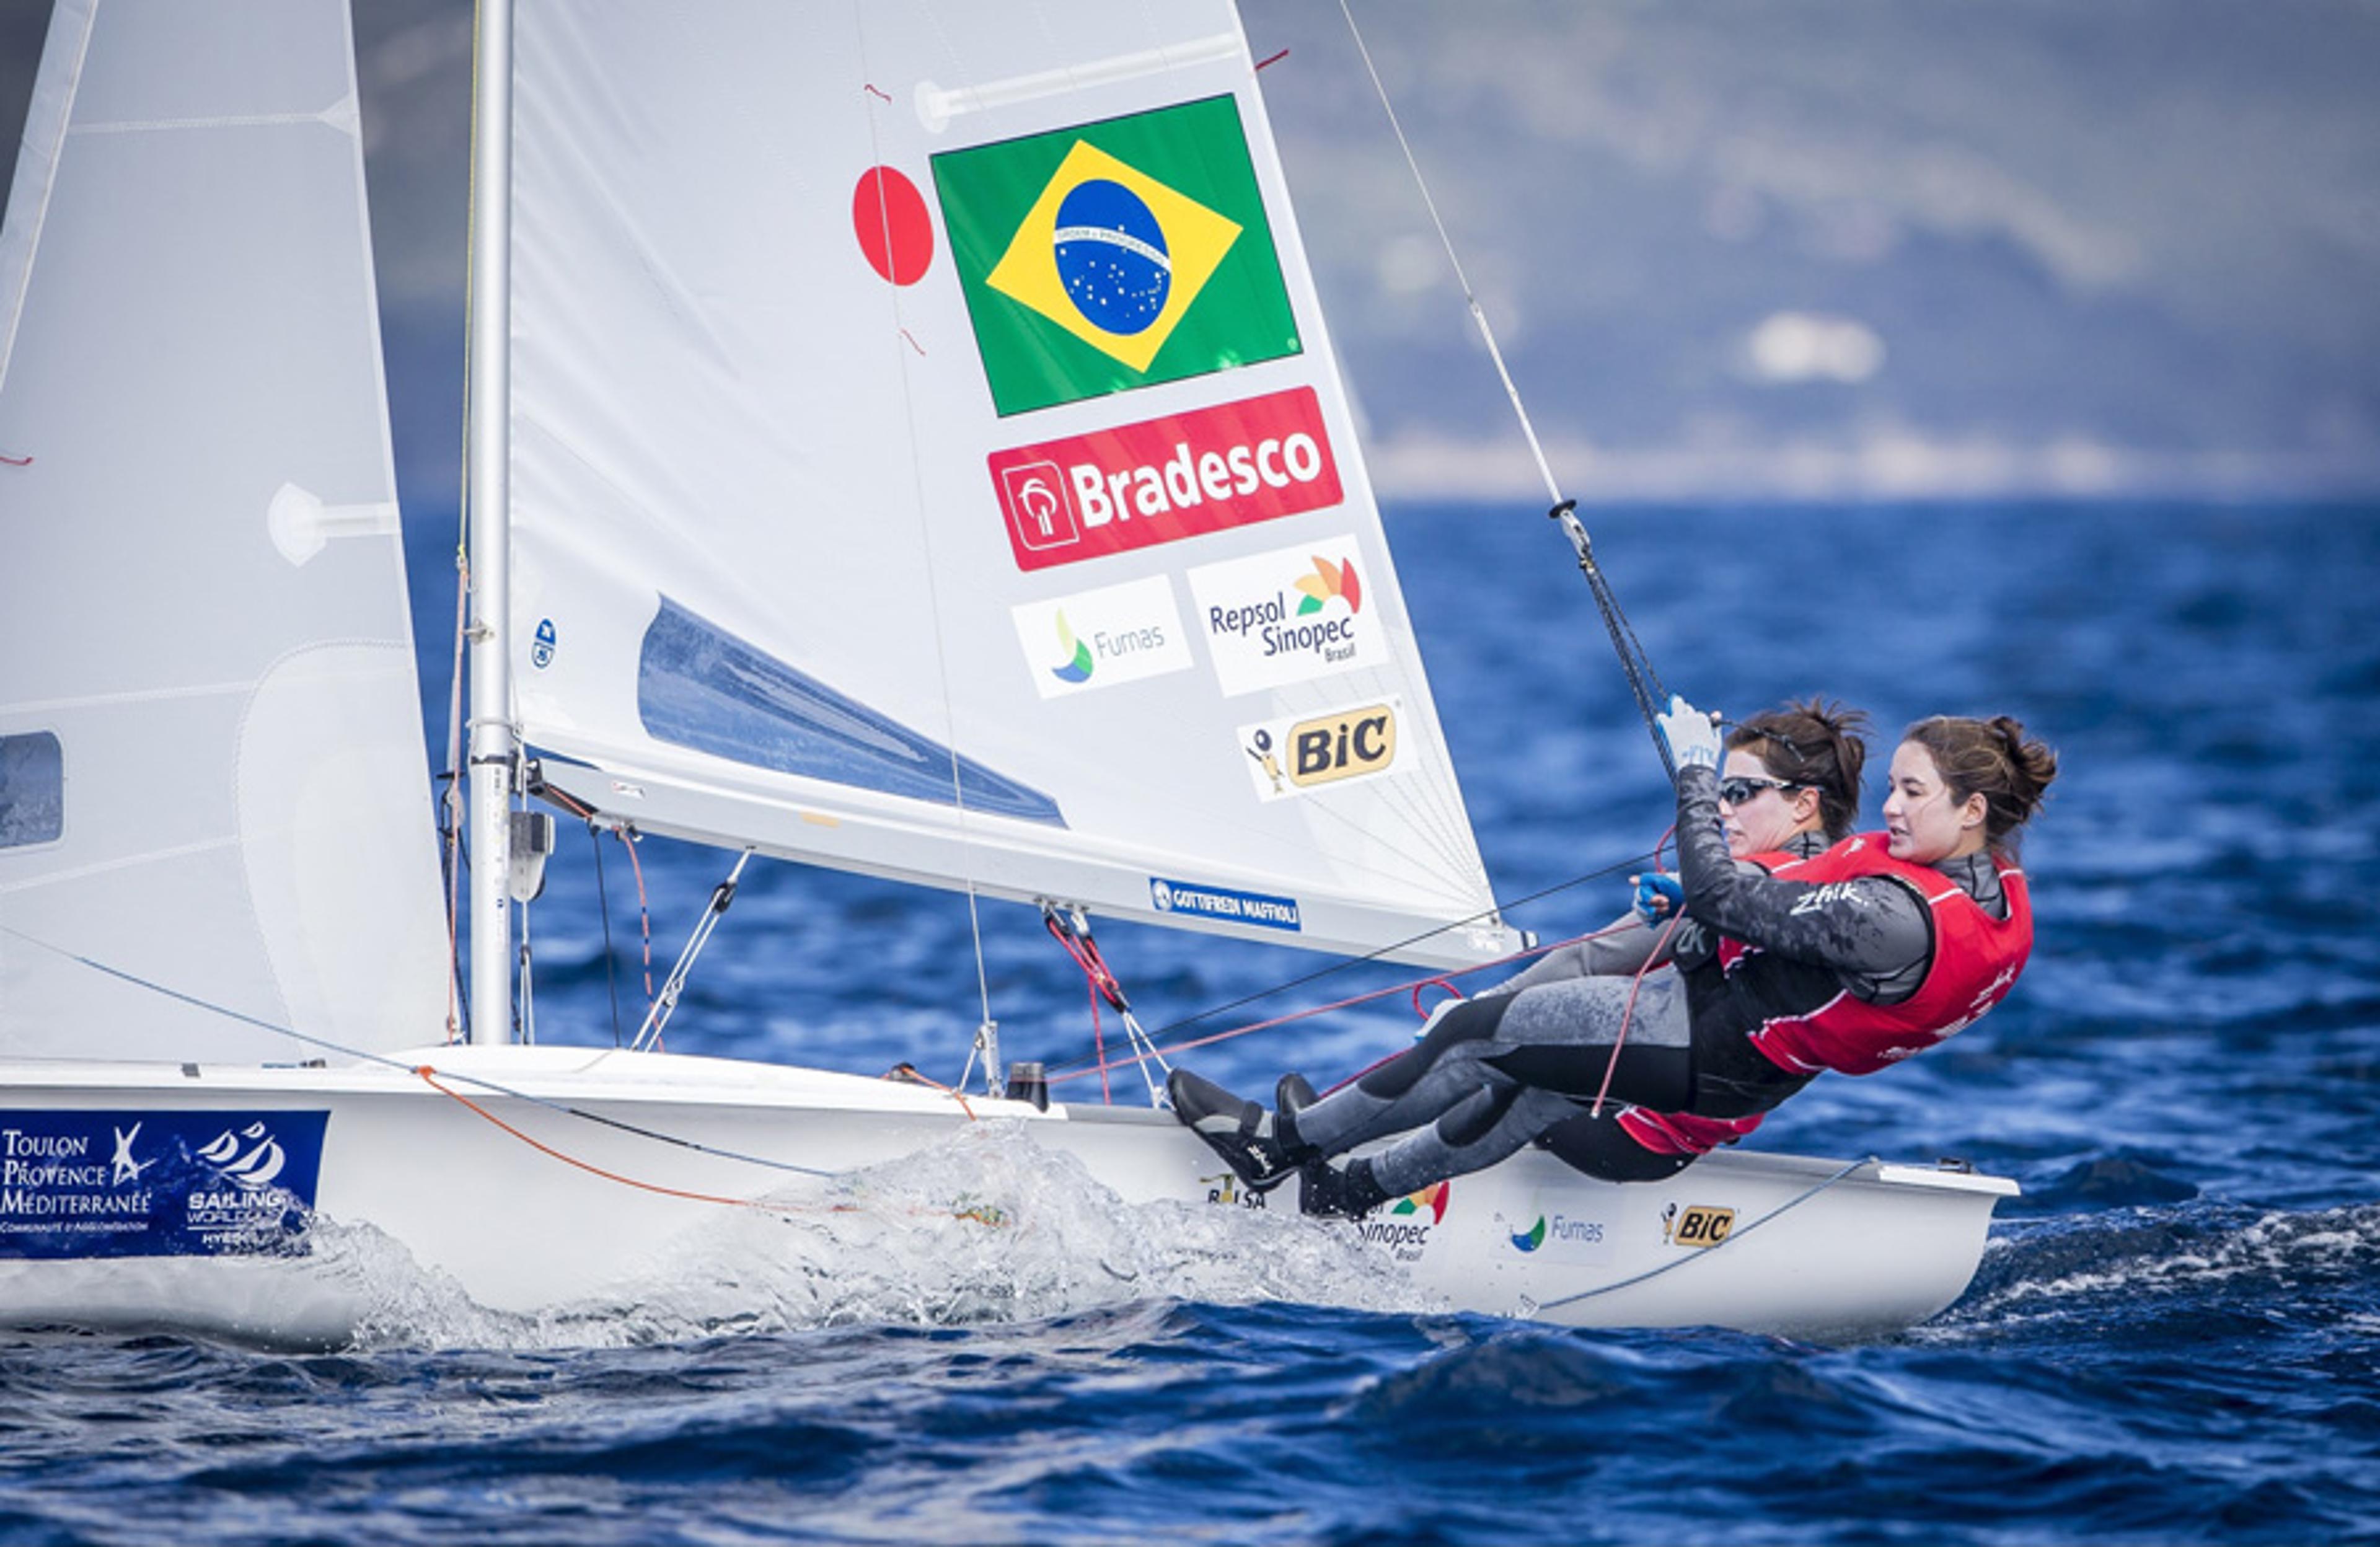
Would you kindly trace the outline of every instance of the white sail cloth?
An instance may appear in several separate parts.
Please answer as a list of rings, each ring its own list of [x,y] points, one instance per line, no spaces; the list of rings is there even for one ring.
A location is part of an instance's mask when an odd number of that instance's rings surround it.
[[[1459,963],[1506,948],[1388,553],[1236,15],[1221,2],[1071,5],[1059,13],[898,0],[826,10],[751,0],[627,6],[521,0],[516,43],[511,525],[516,690],[523,729],[553,786],[638,826],[868,871],[1295,944]]]
[[[264,1026],[376,1051],[434,1040],[443,1021],[446,958],[388,436],[347,16],[341,0],[59,0],[0,244],[0,1055],[244,1061],[319,1057],[325,1050]]]

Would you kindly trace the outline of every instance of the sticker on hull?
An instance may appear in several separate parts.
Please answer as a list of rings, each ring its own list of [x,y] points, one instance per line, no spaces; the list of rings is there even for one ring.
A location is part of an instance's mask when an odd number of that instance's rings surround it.
[[[101,1111],[32,1109],[0,1112],[0,1259],[44,1260],[274,1253],[299,1250],[316,1197],[328,1112]]]

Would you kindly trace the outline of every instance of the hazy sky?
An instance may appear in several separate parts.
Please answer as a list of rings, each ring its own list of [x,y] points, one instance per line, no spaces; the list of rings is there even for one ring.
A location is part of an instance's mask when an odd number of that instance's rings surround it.
[[[2380,479],[2380,6],[2370,0],[1665,0],[1463,5],[1363,3],[1356,12],[1565,485],[1588,496],[2069,492],[2369,493]],[[1302,224],[1385,491],[1531,493],[1537,481],[1336,6],[1322,0],[1248,0],[1243,14],[1257,55],[1291,51],[1263,77]],[[379,272],[408,500],[453,498],[470,15],[465,0],[360,0],[356,13]],[[47,0],[0,0],[0,126],[20,123]]]

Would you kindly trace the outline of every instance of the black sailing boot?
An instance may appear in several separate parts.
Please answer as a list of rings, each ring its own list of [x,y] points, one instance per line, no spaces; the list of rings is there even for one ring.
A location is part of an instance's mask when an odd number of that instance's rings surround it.
[[[1361,1219],[1392,1196],[1375,1180],[1368,1160],[1358,1158],[1311,1162],[1300,1168],[1300,1212],[1308,1215]]]
[[[1298,1115],[1318,1099],[1313,1088],[1302,1074],[1292,1072],[1281,1077],[1276,1085],[1274,1130],[1277,1139],[1293,1164],[1316,1158],[1311,1147],[1302,1142],[1296,1121]]]
[[[1257,1191],[1268,1191],[1286,1178],[1307,1155],[1292,1151],[1276,1135],[1274,1117],[1260,1107],[1185,1069],[1173,1069],[1167,1086],[1176,1117],[1221,1157],[1245,1185]]]

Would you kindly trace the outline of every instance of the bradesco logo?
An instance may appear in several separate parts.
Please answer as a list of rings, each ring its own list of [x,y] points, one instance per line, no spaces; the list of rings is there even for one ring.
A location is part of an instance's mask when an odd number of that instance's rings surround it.
[[[1392,659],[1375,611],[1370,611],[1357,566],[1357,544],[1354,537],[1341,537],[1193,569],[1188,574],[1199,627],[1208,639],[1220,685],[1227,696],[1283,686],[1359,668],[1388,665]]]
[[[1301,718],[1288,718],[1239,728],[1239,739],[1260,799],[1268,801],[1297,796],[1318,786],[1389,773],[1397,768],[1399,700],[1390,700]]]
[[[1168,577],[1160,575],[1135,581],[1017,606],[1011,611],[1027,666],[1039,696],[1048,699],[1188,669],[1194,663]]]
[[[1032,571],[1327,507],[1342,500],[1342,488],[1316,393],[1302,386],[1259,397],[994,453],[987,460],[1019,568]]]

